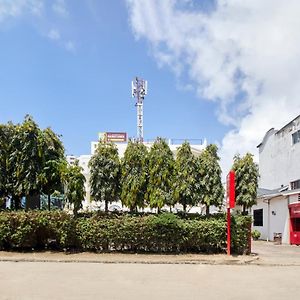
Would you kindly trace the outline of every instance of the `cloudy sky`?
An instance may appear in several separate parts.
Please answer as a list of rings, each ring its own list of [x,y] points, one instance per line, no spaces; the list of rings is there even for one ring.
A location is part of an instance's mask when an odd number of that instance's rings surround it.
[[[130,137],[136,135],[136,125],[134,101],[130,97],[130,82],[135,75],[141,76],[148,80],[149,93],[145,101],[145,140],[161,136],[168,138],[207,138],[208,142],[219,144],[224,171],[231,165],[233,155],[238,152],[242,154],[249,151],[257,155],[256,146],[270,127],[279,128],[300,113],[300,17],[300,2],[296,0],[193,0],[114,0],[108,1],[86,0],[79,1],[63,0],[0,0],[0,122],[20,122],[26,113],[30,114],[44,127],[49,126],[62,135],[68,153],[80,154],[89,153],[89,141],[96,139],[98,131],[127,131]]]

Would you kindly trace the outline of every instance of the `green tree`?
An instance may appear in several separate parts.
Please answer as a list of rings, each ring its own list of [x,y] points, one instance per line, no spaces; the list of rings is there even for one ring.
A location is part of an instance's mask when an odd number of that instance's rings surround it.
[[[7,183],[9,178],[8,174],[9,166],[9,158],[11,154],[12,149],[11,144],[10,142],[12,137],[14,128],[13,124],[2,125],[1,123],[0,128],[0,197],[3,197],[8,195],[7,190]]]
[[[258,165],[254,162],[252,154],[246,153],[244,157],[240,157],[240,155],[236,155],[234,158],[234,162],[232,168],[235,172],[236,184],[236,204],[243,206],[243,213],[245,214],[247,209],[252,207],[256,203],[258,182],[259,174]]]
[[[172,187],[173,183],[174,171],[174,159],[173,154],[165,140],[161,138],[157,138],[150,150],[149,155],[149,181],[147,189],[147,198],[149,202],[151,208],[157,208],[159,213],[160,210],[165,204],[170,206],[174,204],[173,197],[172,198],[173,192]]]
[[[129,142],[124,155],[121,166],[121,198],[122,204],[130,208],[131,212],[137,208],[141,208],[145,206],[145,194],[147,189],[148,173],[148,154],[146,146],[142,143],[129,141]]]
[[[118,199],[120,191],[120,164],[117,147],[112,143],[107,143],[100,141],[97,149],[95,153],[92,157],[89,163],[90,171],[90,179],[91,195],[95,201],[105,201],[105,211],[108,212],[108,204]]]
[[[200,202],[206,206],[206,214],[209,215],[209,207],[212,205],[219,207],[222,205],[224,197],[224,190],[221,179],[221,169],[219,163],[220,158],[219,158],[217,153],[218,149],[216,145],[212,144],[207,146],[205,150],[201,153],[198,159],[199,166],[201,179],[201,193]]]
[[[42,139],[43,147],[43,157],[42,180],[42,192],[47,195],[48,199],[48,208],[50,211],[51,203],[51,195],[56,191],[63,192],[62,172],[61,171],[63,166],[66,162],[64,154],[64,147],[58,135],[53,132],[50,128],[46,128],[42,133],[43,141]]]
[[[27,115],[22,123],[14,125],[10,122],[0,126],[0,167],[1,171],[0,180],[0,197],[4,198],[10,196],[12,200],[12,207],[16,209],[20,208],[20,200],[24,195],[26,198],[26,207],[39,207],[40,205],[40,193],[43,192],[49,195],[59,188],[61,191],[61,181],[60,164],[65,161],[63,145],[58,136],[49,128],[42,131],[34,121],[31,116]]]
[[[4,204],[6,197],[10,196],[12,191],[11,190],[10,182],[11,180],[11,166],[9,162],[13,149],[11,141],[15,133],[15,125],[14,125],[10,122],[7,124],[1,124],[0,127],[0,198],[1,198],[3,202],[2,204]]]
[[[63,177],[65,185],[65,196],[67,201],[73,205],[73,213],[76,218],[79,209],[82,208],[82,202],[86,193],[84,184],[86,180],[83,174],[82,173],[82,169],[78,164],[78,160],[77,162],[76,160],[74,165],[66,165],[66,166],[63,172]]]
[[[17,209],[20,207],[20,201],[23,196],[26,196],[26,206],[29,206],[30,201],[36,201],[35,207],[39,207],[39,196],[42,191],[50,192],[55,190],[61,180],[57,165],[64,157],[63,145],[59,139],[49,128],[42,131],[32,118],[33,117],[27,115],[22,123],[15,125],[11,123],[0,126],[0,166],[1,170],[0,181],[0,195],[5,197],[10,196],[12,199],[12,206]]]
[[[175,164],[175,169],[174,192],[174,197],[176,201],[183,205],[184,213],[188,204],[192,206],[196,204],[200,197],[200,186],[199,170],[197,167],[196,159],[193,154],[191,150],[190,144],[188,142],[184,142],[178,150],[176,157]]]
[[[10,170],[9,171],[11,176],[9,186],[13,202],[16,209],[20,208],[20,201],[22,196],[26,196],[27,202],[32,198],[36,198],[39,193],[40,192],[43,180],[42,170],[43,166],[43,154],[42,139],[43,141],[42,133],[37,124],[33,121],[32,117],[27,115],[22,124],[15,126],[15,130],[11,142],[13,150],[9,159]]]

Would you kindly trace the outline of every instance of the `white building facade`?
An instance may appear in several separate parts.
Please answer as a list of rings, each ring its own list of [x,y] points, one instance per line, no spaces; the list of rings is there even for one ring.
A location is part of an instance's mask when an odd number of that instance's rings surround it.
[[[272,241],[276,235],[281,234],[283,243],[290,243],[290,219],[289,204],[300,202],[300,115],[278,130],[270,129],[265,135],[262,142],[258,145],[259,153],[259,171],[260,175],[258,197],[257,205],[253,206],[252,211],[254,221],[253,228],[260,231],[262,239]]]

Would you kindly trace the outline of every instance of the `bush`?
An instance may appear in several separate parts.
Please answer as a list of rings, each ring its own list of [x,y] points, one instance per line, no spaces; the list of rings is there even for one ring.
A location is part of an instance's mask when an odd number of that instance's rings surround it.
[[[0,212],[0,249],[4,250],[17,249],[48,249],[54,248],[60,250],[73,248],[86,251],[123,251],[146,252],[194,252],[221,253],[226,251],[226,220],[225,215],[187,218],[168,213],[156,215],[112,214],[100,214],[84,215],[76,219],[66,213],[58,211],[47,212],[31,211],[29,212]],[[232,221],[232,253],[243,253],[247,252],[249,234],[251,218],[244,216],[233,216]]]
[[[258,230],[254,229],[251,234],[253,239],[256,240],[258,240],[260,238],[261,234]]]
[[[232,228],[231,237],[232,237],[231,252],[239,254],[250,254],[250,251],[249,246],[251,242],[251,224],[252,220],[250,216],[240,215],[234,215],[236,216],[232,216],[231,223]]]

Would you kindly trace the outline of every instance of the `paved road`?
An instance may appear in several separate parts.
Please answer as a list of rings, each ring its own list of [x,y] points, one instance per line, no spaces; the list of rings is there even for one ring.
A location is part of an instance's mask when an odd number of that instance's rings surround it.
[[[279,267],[250,265],[184,265],[140,264],[113,264],[91,263],[23,262],[0,262],[0,299],[28,299],[32,300],[39,299],[108,299],[167,299],[172,300],[181,299],[256,299],[281,299],[299,299],[300,285],[299,277],[300,267],[296,266],[283,266]]]

